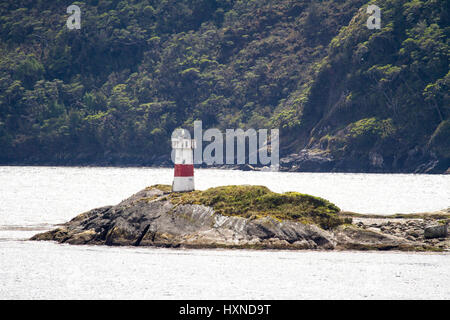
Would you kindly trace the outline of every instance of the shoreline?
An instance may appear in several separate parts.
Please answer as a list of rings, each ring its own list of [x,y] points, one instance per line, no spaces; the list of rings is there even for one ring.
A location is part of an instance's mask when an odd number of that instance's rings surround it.
[[[208,166],[202,166],[194,165],[195,170],[222,170],[262,172],[293,173],[303,173],[326,174],[358,174],[381,175],[407,175],[444,176],[450,175],[450,171],[449,170],[439,173],[421,172],[399,171],[353,171],[349,170],[345,171],[325,171],[320,170],[312,171],[291,171],[285,168],[283,170],[273,171],[258,167],[251,169],[246,169],[236,165]],[[79,164],[62,164],[54,163],[36,164],[18,163],[12,164],[4,163],[0,163],[0,167],[20,167],[27,168],[25,167],[48,168],[99,168],[122,169],[166,169],[173,170],[173,164],[165,166],[155,165],[134,165],[120,164],[116,165],[110,164],[91,164],[87,165]]]
[[[332,250],[318,249],[289,249],[283,248],[279,249],[273,248],[237,248],[205,247],[196,248],[184,247],[140,246],[137,247],[132,245],[112,246],[93,244],[66,244],[51,240],[46,241],[25,239],[2,239],[0,242],[11,242],[28,243],[45,242],[49,244],[60,245],[64,245],[68,247],[90,248],[95,249],[101,248],[135,250],[133,249],[150,250],[167,250],[168,253],[173,252],[175,253],[208,251],[215,252],[252,252],[261,253],[265,252],[284,253],[351,253],[374,254],[372,253],[381,254],[406,254],[421,255],[444,256],[450,256],[450,250],[438,251],[425,251],[391,250],[382,250],[370,249],[366,250],[348,249],[336,249]]]

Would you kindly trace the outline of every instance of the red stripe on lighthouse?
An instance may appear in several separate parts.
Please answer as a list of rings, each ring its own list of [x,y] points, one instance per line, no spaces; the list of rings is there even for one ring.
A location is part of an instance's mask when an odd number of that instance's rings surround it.
[[[191,164],[175,164],[175,172],[174,176],[177,177],[193,177],[194,175],[194,166]]]

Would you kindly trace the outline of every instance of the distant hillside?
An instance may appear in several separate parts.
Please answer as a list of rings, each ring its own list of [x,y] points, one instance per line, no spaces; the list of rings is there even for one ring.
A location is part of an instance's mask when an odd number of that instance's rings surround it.
[[[0,164],[118,164],[151,165],[168,157],[170,133],[178,126],[191,127],[194,120],[202,120],[204,128],[280,128],[282,157],[304,150],[331,160],[326,166],[311,166],[311,170],[386,172],[443,172],[450,167],[450,144],[449,1],[358,0],[336,1],[266,0],[205,0],[87,1],[83,2],[10,0],[0,2]],[[368,30],[366,8],[369,3],[379,5],[382,13],[382,29]],[[66,27],[67,7],[76,3],[81,9],[81,30],[70,30]]]

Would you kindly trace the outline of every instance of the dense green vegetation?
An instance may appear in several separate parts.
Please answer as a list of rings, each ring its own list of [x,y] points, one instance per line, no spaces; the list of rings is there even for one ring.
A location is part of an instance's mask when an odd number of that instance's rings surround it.
[[[355,15],[350,24],[342,29],[339,35],[332,40],[328,48],[328,54],[317,66],[317,73],[314,81],[311,85],[308,100],[303,106],[303,119],[305,124],[312,132],[307,143],[310,148],[317,147],[345,157],[369,161],[370,154],[375,152],[381,155],[387,165],[395,169],[408,165],[408,161],[428,158],[439,158],[444,170],[449,167],[450,133],[448,129],[448,121],[450,116],[449,29],[449,3],[445,1],[370,1],[382,7],[382,29],[377,32],[364,28],[365,22],[364,10]]]
[[[266,186],[226,186],[213,188],[203,191],[196,191],[185,193],[171,193],[170,198],[173,203],[180,204],[196,204],[209,206],[214,208],[217,213],[228,216],[238,216],[248,218],[255,218],[270,217],[281,220],[293,220],[308,224],[316,224],[325,229],[332,228],[350,221],[338,216],[340,209],[335,205],[324,199],[295,192],[289,192],[281,194],[270,191]],[[160,186],[154,186],[157,188],[166,189]]]
[[[204,127],[235,128],[281,128],[281,154],[299,151],[304,148],[315,149],[343,161],[341,168],[356,166],[356,162],[371,164],[374,153],[384,161],[374,164],[392,171],[437,159],[444,171],[450,165],[449,36],[449,2],[434,0],[373,0],[382,10],[382,30],[367,30],[366,0],[316,1],[284,0],[93,0],[81,2],[16,0],[1,2],[0,10],[0,163],[55,163],[66,164],[109,163],[150,164],[162,156],[168,158],[170,133],[178,126],[191,127],[194,120],[203,120]],[[66,8],[71,4],[80,5],[81,13],[81,30],[68,30]]]

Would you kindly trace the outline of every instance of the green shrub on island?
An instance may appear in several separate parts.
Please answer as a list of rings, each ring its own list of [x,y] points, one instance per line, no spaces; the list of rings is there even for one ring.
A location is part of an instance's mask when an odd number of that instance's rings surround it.
[[[168,196],[172,203],[179,204],[195,204],[209,206],[213,208],[216,213],[228,216],[236,216],[253,219],[269,217],[279,220],[291,220],[307,224],[315,224],[324,229],[330,229],[346,223],[351,223],[351,221],[339,216],[340,209],[332,203],[326,200],[321,198],[295,192],[277,193],[273,192],[264,186],[256,186],[244,185],[242,186],[226,186],[211,188],[204,191],[196,191],[184,193],[169,193]],[[169,186],[161,186],[159,185],[154,187],[168,193]]]

